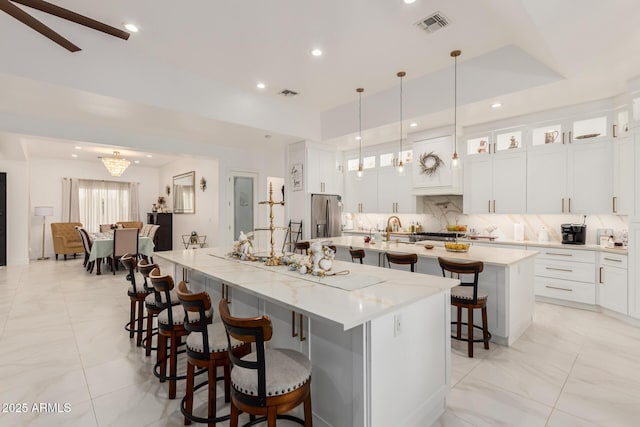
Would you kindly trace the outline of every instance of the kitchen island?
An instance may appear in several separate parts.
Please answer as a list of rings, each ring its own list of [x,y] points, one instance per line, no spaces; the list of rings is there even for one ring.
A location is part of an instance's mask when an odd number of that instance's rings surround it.
[[[289,271],[284,267],[267,267],[257,262],[242,262],[228,257],[229,248],[206,248],[163,252],[153,254],[174,264],[175,280],[186,279],[192,291],[207,290],[214,302],[223,297],[229,300],[234,316],[268,315],[272,321],[274,333],[270,346],[298,350],[308,355],[312,363],[312,403],[315,426],[342,427],[428,426],[445,411],[447,394],[450,388],[450,289],[460,281],[436,276],[428,276],[336,261],[331,271],[349,272],[343,275],[321,278]]]
[[[370,265],[386,266],[385,252],[406,253],[414,253],[418,255],[417,272],[438,276],[443,275],[436,258],[443,257],[460,261],[483,261],[485,270],[479,275],[479,287],[488,292],[487,308],[489,329],[492,335],[492,341],[505,345],[512,345],[532,323],[535,298],[535,258],[537,251],[479,246],[470,246],[468,253],[447,252],[440,241],[431,249],[425,249],[425,242],[407,243],[392,240],[388,242],[364,243],[363,237],[355,236],[329,238],[337,248],[336,259],[351,260],[348,248],[364,249],[366,255],[364,261]]]

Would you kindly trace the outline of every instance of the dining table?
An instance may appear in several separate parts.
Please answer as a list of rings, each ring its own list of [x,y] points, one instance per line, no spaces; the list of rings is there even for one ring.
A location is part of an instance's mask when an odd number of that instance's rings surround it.
[[[108,232],[91,233],[92,245],[89,257],[89,262],[96,261],[96,275],[101,275],[101,264],[103,259],[111,257],[113,253],[114,240],[113,235],[113,231]],[[138,236],[138,254],[145,256],[153,256],[154,246],[153,240],[151,238],[144,236]]]

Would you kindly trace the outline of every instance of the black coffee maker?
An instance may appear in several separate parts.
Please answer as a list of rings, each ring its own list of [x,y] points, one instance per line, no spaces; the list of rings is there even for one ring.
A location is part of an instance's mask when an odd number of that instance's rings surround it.
[[[586,224],[561,224],[562,243],[567,244],[584,245],[586,241]]]

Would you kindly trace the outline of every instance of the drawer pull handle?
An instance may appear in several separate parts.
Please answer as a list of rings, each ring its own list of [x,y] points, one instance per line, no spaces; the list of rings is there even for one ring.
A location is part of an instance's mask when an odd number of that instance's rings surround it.
[[[547,288],[552,289],[565,291],[569,291],[569,292],[573,291],[573,289],[567,288],[557,287],[546,285],[544,286]]]
[[[566,256],[570,257],[574,255],[573,254],[567,253],[559,253],[547,252],[544,254],[548,255],[559,256]]]
[[[620,259],[616,259],[605,257],[602,259],[609,261],[618,262],[622,262],[622,260]]]
[[[600,267],[599,270],[599,283],[601,284],[605,283],[603,281],[603,271],[604,267]]]
[[[305,335],[304,337],[303,322],[303,314],[299,314],[300,335],[299,340],[301,342],[305,341],[306,339]]]
[[[298,335],[297,331],[296,333],[295,321],[296,321],[295,317],[295,313],[296,312],[292,311],[292,337],[297,337]]]
[[[558,271],[567,272],[571,272],[574,270],[568,269],[557,268],[549,267],[544,267],[548,270]]]

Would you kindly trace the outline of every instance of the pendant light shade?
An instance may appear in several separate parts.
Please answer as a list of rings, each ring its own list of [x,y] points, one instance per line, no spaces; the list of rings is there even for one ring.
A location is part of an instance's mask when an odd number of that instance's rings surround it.
[[[461,50],[455,50],[450,53],[450,56],[454,58],[454,129],[453,144],[452,167],[455,168],[460,167],[459,162],[460,164],[459,156],[457,152],[457,59],[461,54]]]
[[[111,175],[117,177],[121,176],[130,164],[130,161],[120,157],[118,151],[113,151],[114,157],[105,157],[101,158],[104,165]]]
[[[406,75],[405,71],[401,71],[396,74],[400,79],[400,146],[398,168],[398,173],[403,175],[404,171],[404,166],[402,157],[403,155],[403,79]]]
[[[356,91],[359,97],[359,130],[358,134],[359,146],[359,161],[357,175],[358,178],[362,178],[363,174],[363,168],[362,145],[362,137],[361,133],[362,129],[362,93],[364,90],[364,88],[357,88]]]

